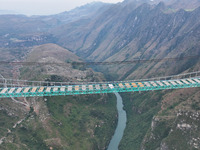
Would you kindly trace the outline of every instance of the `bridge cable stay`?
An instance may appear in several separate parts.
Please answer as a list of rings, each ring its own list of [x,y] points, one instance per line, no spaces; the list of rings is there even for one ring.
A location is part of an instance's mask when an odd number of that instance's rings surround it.
[[[112,83],[129,82],[134,82],[149,81],[166,80],[181,79],[195,77],[200,77],[200,71],[196,71],[194,72],[184,73],[182,74],[167,76],[156,77],[145,79],[125,80],[127,81],[113,81],[95,82],[80,82],[82,81],[76,82],[60,82],[42,81],[31,81],[27,80],[11,79],[0,78],[0,85],[4,85],[6,79],[6,84],[9,86],[24,86],[43,86],[41,85],[50,86],[58,86],[73,85],[90,84],[107,84]]]

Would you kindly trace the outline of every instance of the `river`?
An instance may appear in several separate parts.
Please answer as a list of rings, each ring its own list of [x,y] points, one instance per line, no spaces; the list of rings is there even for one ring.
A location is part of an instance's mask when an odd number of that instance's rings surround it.
[[[118,117],[118,122],[117,127],[115,131],[114,135],[111,140],[107,150],[118,150],[118,147],[121,140],[123,136],[125,127],[126,127],[126,123],[127,119],[126,113],[123,109],[123,102],[121,97],[119,93],[115,93],[117,99],[117,103]]]

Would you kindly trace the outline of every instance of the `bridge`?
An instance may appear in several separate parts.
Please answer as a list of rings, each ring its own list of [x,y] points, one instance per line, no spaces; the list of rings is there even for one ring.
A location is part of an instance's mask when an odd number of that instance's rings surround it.
[[[4,78],[0,79],[0,86],[1,84],[0,93],[0,98],[13,97],[26,97],[47,96],[70,95],[93,94],[106,93],[123,92],[146,91],[173,89],[189,88],[200,87],[200,71],[188,73],[170,76],[154,78],[138,80],[121,81],[101,82],[54,82],[34,81],[20,80],[6,79]]]

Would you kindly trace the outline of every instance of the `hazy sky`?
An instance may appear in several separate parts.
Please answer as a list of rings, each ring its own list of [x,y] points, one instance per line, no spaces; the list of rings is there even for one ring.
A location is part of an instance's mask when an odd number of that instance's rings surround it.
[[[89,3],[94,1],[96,0],[0,0],[0,10],[11,10],[16,11],[21,13],[25,13],[31,15],[36,15],[38,14],[43,15],[59,13],[65,11],[72,9],[78,6],[85,5],[83,4]],[[114,3],[121,2],[124,0],[97,0],[100,1],[110,3]]]

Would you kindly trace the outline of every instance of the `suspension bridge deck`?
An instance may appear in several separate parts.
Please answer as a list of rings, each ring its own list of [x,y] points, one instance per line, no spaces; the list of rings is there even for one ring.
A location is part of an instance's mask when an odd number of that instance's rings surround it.
[[[11,97],[26,97],[47,96],[68,95],[94,94],[103,93],[125,92],[142,91],[164,90],[167,89],[176,89],[185,88],[200,87],[200,77],[197,77],[193,78],[176,79],[170,80],[162,80],[144,81],[140,81],[136,82],[132,81],[124,81],[106,82],[87,84],[68,85],[52,86],[36,86],[14,87],[8,87],[0,88],[0,98]]]

